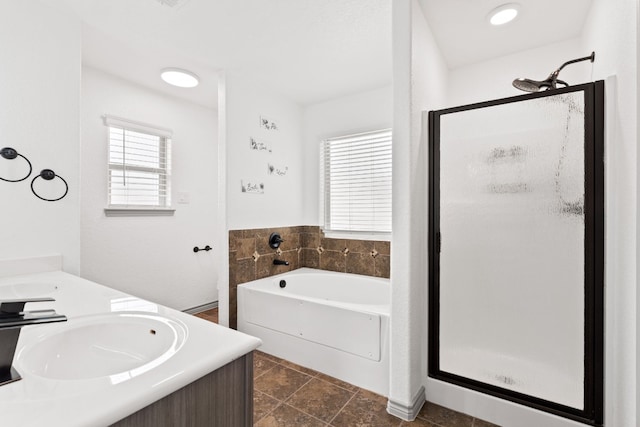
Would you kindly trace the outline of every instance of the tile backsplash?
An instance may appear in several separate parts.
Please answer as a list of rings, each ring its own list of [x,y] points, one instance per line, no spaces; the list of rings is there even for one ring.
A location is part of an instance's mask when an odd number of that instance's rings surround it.
[[[235,329],[237,325],[237,285],[243,283],[303,267],[389,278],[390,274],[390,242],[326,238],[318,225],[285,227],[229,231],[229,280],[230,326]],[[267,244],[272,232],[278,232],[284,240],[276,251]],[[288,261],[290,266],[272,265],[275,258]]]

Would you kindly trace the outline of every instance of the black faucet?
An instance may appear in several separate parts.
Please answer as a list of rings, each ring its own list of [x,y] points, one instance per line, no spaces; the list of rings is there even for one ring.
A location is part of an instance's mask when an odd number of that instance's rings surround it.
[[[28,299],[5,300],[0,302],[0,386],[16,381],[20,380],[21,377],[12,365],[21,329],[23,326],[46,323],[66,321],[68,319],[63,315],[59,315],[53,310],[46,310],[24,311],[25,304],[31,302],[49,302],[56,301],[52,298],[32,298]]]
[[[274,258],[273,265],[283,265],[288,266],[289,264],[289,262],[285,260],[275,259]]]

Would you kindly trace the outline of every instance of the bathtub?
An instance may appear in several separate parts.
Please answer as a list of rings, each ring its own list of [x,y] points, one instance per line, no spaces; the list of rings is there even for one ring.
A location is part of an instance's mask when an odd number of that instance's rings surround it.
[[[264,341],[259,350],[315,370],[384,396],[388,396],[389,378],[389,329],[390,295],[389,280],[353,274],[331,272],[307,268],[301,268],[290,272],[238,285],[238,330],[257,337]]]

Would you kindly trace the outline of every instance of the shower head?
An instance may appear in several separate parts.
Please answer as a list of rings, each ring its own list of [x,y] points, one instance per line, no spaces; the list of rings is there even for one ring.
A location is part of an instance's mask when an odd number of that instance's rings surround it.
[[[513,86],[518,89],[528,92],[536,92],[540,90],[544,82],[536,81],[530,79],[524,78],[518,78],[513,81]]]
[[[566,82],[558,79],[558,76],[561,70],[566,66],[570,64],[587,60],[594,62],[595,58],[595,51],[589,56],[580,58],[566,62],[556,70],[549,75],[545,81],[537,81],[525,78],[517,78],[512,83],[514,87],[520,90],[528,92],[537,92],[541,90],[556,89],[559,83],[565,87],[569,85]]]

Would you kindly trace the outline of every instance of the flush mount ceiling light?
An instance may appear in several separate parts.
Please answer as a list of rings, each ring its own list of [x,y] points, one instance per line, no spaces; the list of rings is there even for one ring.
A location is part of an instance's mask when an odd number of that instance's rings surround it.
[[[491,11],[487,17],[487,18],[492,25],[497,26],[503,25],[510,22],[516,18],[518,14],[520,9],[520,5],[516,3],[510,3],[499,6]]]
[[[172,85],[185,88],[189,88],[197,86],[199,84],[199,80],[198,76],[193,73],[186,70],[181,69],[177,68],[164,68],[161,73],[161,78],[166,82]]]

